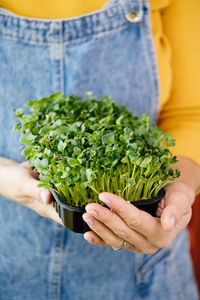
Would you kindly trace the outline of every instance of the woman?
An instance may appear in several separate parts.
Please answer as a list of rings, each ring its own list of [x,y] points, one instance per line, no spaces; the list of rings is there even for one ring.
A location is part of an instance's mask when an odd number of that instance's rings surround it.
[[[1,209],[0,294],[3,299],[124,299],[198,299],[192,271],[188,247],[187,225],[191,217],[191,206],[200,183],[200,173],[197,135],[200,129],[199,120],[200,105],[197,99],[200,92],[194,88],[198,78],[196,67],[200,65],[197,55],[199,44],[197,31],[199,19],[199,4],[197,0],[189,4],[186,0],[152,1],[151,24],[149,1],[135,0],[100,1],[96,4],[88,0],[82,8],[81,1],[75,1],[75,6],[71,7],[66,3],[54,1],[47,7],[40,3],[25,5],[15,7],[14,1],[4,1],[0,14],[0,70],[1,127],[0,146],[1,160],[0,177]],[[122,198],[103,192],[99,197],[112,208],[112,213],[97,204],[89,204],[84,218],[93,230],[84,235],[88,243],[79,235],[69,231],[59,224],[61,222],[51,204],[50,192],[37,188],[38,181],[33,175],[28,165],[23,162],[17,134],[10,131],[15,121],[11,108],[21,106],[27,99],[40,98],[59,90],[68,95],[73,93],[84,97],[88,90],[98,97],[109,94],[119,103],[124,104],[136,114],[146,113],[152,115],[152,119],[176,138],[177,144],[175,152],[179,157],[178,165],[182,176],[166,188],[166,196],[157,212],[162,218],[154,218],[128,205]],[[127,249],[131,251],[113,251],[112,247],[116,249]],[[170,45],[172,56],[170,63]],[[97,247],[89,244],[109,247]],[[160,82],[157,68],[158,61]]]

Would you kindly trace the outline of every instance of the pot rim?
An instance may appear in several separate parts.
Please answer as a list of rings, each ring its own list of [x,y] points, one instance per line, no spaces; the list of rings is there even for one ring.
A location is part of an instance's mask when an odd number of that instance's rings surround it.
[[[85,212],[85,206],[81,207],[73,206],[71,206],[67,204],[65,204],[59,200],[58,196],[56,192],[50,189],[51,192],[56,201],[61,207],[72,211],[81,212]]]
[[[136,205],[144,206],[150,204],[160,201],[165,194],[165,191],[163,187],[159,192],[157,196],[153,198],[149,199],[139,200],[130,201],[131,204]],[[85,206],[81,207],[73,206],[71,206],[60,201],[56,192],[50,189],[50,190],[52,194],[55,199],[55,200],[61,207],[72,211],[81,212],[85,212]]]
[[[131,201],[130,203],[136,205],[134,204],[138,205],[137,204],[141,206],[150,204],[155,203],[161,200],[165,194],[165,191],[163,187],[159,192],[157,196],[150,199],[138,200]]]

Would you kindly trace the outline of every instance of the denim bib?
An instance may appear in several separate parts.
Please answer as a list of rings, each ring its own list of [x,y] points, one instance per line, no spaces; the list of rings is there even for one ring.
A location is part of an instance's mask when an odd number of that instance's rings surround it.
[[[152,114],[152,122],[156,122],[159,105],[159,81],[150,25],[150,10],[148,1],[136,0],[114,0],[107,3],[101,10],[74,18],[49,20],[22,17],[0,8],[0,155],[20,162],[24,160],[20,153],[22,148],[19,142],[19,134],[11,130],[16,122],[12,108],[20,107],[29,99],[38,99],[59,91],[67,95],[75,94],[86,98],[86,94],[89,90],[98,98],[108,94],[118,103],[125,105],[136,115],[143,113]],[[21,205],[0,196],[0,300],[21,300],[25,299],[38,300],[83,300],[88,299],[103,300],[168,299],[172,300],[185,299],[196,300],[197,297],[188,249],[187,230],[183,231],[168,249],[160,249],[155,255],[135,254],[127,250],[114,251],[110,248],[105,248],[89,245],[80,234],[76,234],[48,219],[43,218],[33,211]]]

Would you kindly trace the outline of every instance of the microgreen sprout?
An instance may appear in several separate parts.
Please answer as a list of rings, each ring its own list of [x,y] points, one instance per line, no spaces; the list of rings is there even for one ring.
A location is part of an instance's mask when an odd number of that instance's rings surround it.
[[[56,191],[62,202],[69,205],[82,207],[91,202],[99,202],[98,194],[104,191],[114,193],[129,201],[149,199],[157,195],[160,190],[170,181],[179,176],[179,169],[173,170],[171,165],[177,161],[175,156],[170,153],[169,146],[174,146],[174,141],[169,134],[165,134],[156,125],[150,126],[150,117],[144,114],[138,117],[134,116],[123,105],[116,105],[110,97],[106,96],[98,100],[90,94],[87,99],[83,100],[77,96],[64,96],[60,92],[39,100],[29,100],[27,104],[31,112],[27,114],[23,108],[14,110],[19,121],[14,128],[20,131],[20,142],[25,145],[22,154],[34,168],[35,172],[39,173],[39,177],[42,183],[38,186]]]

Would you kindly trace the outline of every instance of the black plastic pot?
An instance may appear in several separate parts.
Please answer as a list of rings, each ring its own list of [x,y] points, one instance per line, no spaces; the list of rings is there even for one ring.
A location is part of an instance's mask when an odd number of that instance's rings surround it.
[[[82,215],[86,212],[85,207],[76,207],[70,206],[61,202],[59,199],[57,194],[52,190],[51,191],[53,198],[53,206],[54,206],[64,225],[68,228],[74,232],[79,233],[84,233],[91,230],[87,224],[82,218]]]
[[[156,212],[158,204],[158,203],[162,198],[165,194],[165,190],[163,189],[161,189],[157,196],[151,199],[143,200],[133,201],[129,202],[138,208],[146,212],[147,212],[153,216],[156,216]]]
[[[89,227],[82,218],[82,216],[86,211],[85,212],[85,207],[76,207],[70,206],[61,202],[59,199],[57,194],[52,190],[51,191],[53,198],[53,206],[54,206],[64,225],[68,228],[74,232],[79,233],[84,233],[91,230]],[[157,197],[151,199],[135,201],[129,202],[138,208],[147,212],[153,216],[155,216],[156,211],[158,203],[164,195],[165,193],[164,188],[163,190],[162,188]]]

